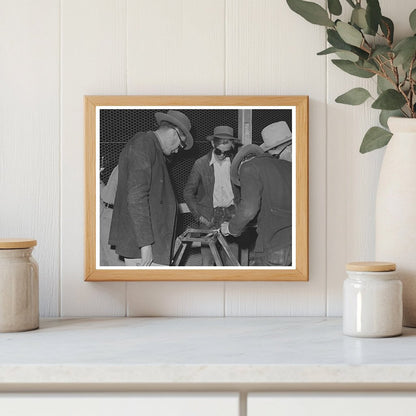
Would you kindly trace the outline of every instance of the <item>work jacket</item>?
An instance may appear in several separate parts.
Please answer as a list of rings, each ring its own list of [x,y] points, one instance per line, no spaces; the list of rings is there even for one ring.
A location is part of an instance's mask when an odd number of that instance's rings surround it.
[[[257,254],[271,252],[291,244],[292,238],[292,162],[275,158],[268,154],[263,154],[242,164],[240,168],[241,200],[238,206],[234,217],[230,220],[229,227],[230,233],[236,236],[240,235],[248,223],[257,216],[257,238],[255,248]]]
[[[193,215],[197,221],[201,215],[208,220],[212,220],[214,215],[213,200],[214,186],[215,182],[214,165],[210,163],[212,156],[212,150],[209,153],[196,160],[189,176],[183,192],[185,202]],[[233,184],[232,188],[234,196],[234,204],[237,204],[239,200],[239,190]]]
[[[176,218],[177,204],[165,161],[165,157],[155,133],[148,132],[146,133],[137,133],[126,145],[119,156],[119,176],[109,239],[109,244],[114,245],[117,253],[123,257],[134,258],[141,258],[140,247],[152,245],[154,263],[169,265],[170,261]]]

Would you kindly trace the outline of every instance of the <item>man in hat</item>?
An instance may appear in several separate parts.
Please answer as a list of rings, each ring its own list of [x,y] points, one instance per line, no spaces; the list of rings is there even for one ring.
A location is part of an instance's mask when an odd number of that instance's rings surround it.
[[[177,152],[180,148],[187,150],[193,146],[193,138],[190,132],[191,124],[187,116],[180,111],[170,110],[166,113],[162,112],[156,112],[155,117],[159,127],[156,131],[142,132],[135,134],[124,147],[119,158],[119,176],[109,239],[109,244],[114,245],[117,253],[124,258],[127,266],[169,265],[176,221],[176,214],[177,204],[166,165],[165,157]]]
[[[254,266],[286,266],[291,264],[292,260],[292,164],[285,160],[280,160],[265,152],[258,145],[250,144],[242,147],[235,157],[231,167],[231,178],[233,182],[241,187],[241,200],[237,208],[235,215],[228,223],[226,222],[221,225],[221,232],[225,235],[237,236],[241,234],[248,223],[257,216],[257,237],[254,252]]]
[[[286,160],[292,163],[292,134],[286,122],[284,121],[280,121],[271,124],[267,126],[263,129],[261,133],[264,143],[260,147],[265,151],[280,159]]]
[[[196,160],[184,189],[184,199],[194,217],[203,229],[212,229],[219,228],[222,222],[230,220],[235,211],[235,205],[239,196],[238,189],[232,185],[230,178],[230,170],[231,164],[235,151],[234,151],[237,139],[233,133],[233,128],[226,126],[216,126],[213,133],[214,134],[207,137],[212,146],[212,150],[207,154]],[[202,266],[210,266],[214,265],[214,259],[208,246],[201,246]],[[229,241],[230,247],[237,257],[238,248],[237,244]]]

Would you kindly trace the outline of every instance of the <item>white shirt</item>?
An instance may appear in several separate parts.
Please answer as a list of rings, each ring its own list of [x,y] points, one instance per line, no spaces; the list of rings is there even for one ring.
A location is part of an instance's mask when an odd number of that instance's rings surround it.
[[[230,176],[230,172],[231,162],[229,156],[222,161],[217,160],[213,152],[210,163],[210,166],[214,165],[214,178],[213,207],[228,207],[233,204],[234,198],[231,182]]]

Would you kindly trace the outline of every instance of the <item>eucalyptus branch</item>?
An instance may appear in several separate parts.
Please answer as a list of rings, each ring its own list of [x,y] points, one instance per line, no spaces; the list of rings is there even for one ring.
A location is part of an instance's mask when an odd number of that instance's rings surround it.
[[[371,150],[384,146],[390,138],[386,121],[390,111],[409,117],[416,118],[416,75],[412,74],[416,67],[416,43],[412,37],[397,39],[393,45],[394,23],[381,12],[379,0],[344,0],[352,7],[351,18],[342,18],[342,11],[341,0],[327,0],[332,12],[336,11],[337,24],[332,21],[333,13],[330,14],[314,0],[285,0],[290,8],[311,23],[327,27],[328,40],[332,47],[324,51],[319,55],[341,51],[353,52],[354,57],[346,52],[341,59],[333,60],[334,64],[346,73],[361,78],[372,78],[375,74],[378,95],[371,107],[382,111],[380,121],[383,127],[377,126],[371,127],[364,137],[360,151],[364,153]],[[364,103],[372,96],[366,88],[353,88],[336,98],[336,102],[351,105],[359,105]],[[413,10],[409,18],[410,25],[414,30],[416,25],[415,16],[416,10]],[[406,71],[409,64],[409,56],[411,57],[410,68]]]
[[[357,65],[356,64],[357,68],[358,68],[379,76],[383,76],[381,72],[374,70],[370,68],[364,68]]]
[[[399,76],[398,69],[394,64],[393,59],[394,61],[394,58],[390,58],[391,67],[392,71],[394,74],[396,78],[396,84],[397,88],[399,84]]]
[[[389,55],[391,56],[384,61],[384,65],[388,66],[389,70],[394,73],[394,74],[398,76],[398,70],[396,66],[395,67],[393,60],[394,62],[394,57],[393,55]]]
[[[387,80],[396,88],[397,86],[396,82],[387,74],[384,67],[386,64],[391,64],[389,63],[391,62],[387,59],[383,62],[381,58],[384,56],[380,55],[375,58],[374,58],[379,64],[382,73],[380,76]],[[393,68],[390,65],[389,69],[393,72]]]
[[[391,57],[387,57],[383,55],[378,55],[378,58],[380,58],[380,60],[382,63],[383,65],[390,64],[390,61],[392,59]],[[381,61],[382,57],[383,58],[386,60],[382,61]],[[392,66],[390,65],[390,69],[392,70]]]
[[[413,109],[412,106],[412,102],[409,98],[408,94],[406,94],[405,90],[404,92],[402,88],[404,84],[404,81],[398,85],[397,89],[402,95],[405,99],[406,100],[406,104],[409,108],[411,117],[415,116],[414,115]]]
[[[376,35],[376,36],[380,36],[380,37],[385,39],[386,40],[389,47],[392,47],[392,42],[390,40],[391,31],[390,26],[384,23],[386,25],[387,29],[387,34],[386,36],[383,32],[381,33],[377,32]],[[381,25],[384,21],[382,20],[380,23],[380,27],[381,29]]]
[[[361,48],[362,49],[369,53],[370,54],[372,53],[370,52],[374,49],[369,43],[363,33],[362,35],[363,39],[363,43]],[[367,45],[369,49],[369,51],[363,48],[364,45]]]

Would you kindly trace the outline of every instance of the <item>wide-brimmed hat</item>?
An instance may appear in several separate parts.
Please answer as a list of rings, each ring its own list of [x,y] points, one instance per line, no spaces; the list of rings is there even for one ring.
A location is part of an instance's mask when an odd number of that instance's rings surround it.
[[[233,130],[233,128],[228,126],[218,126],[214,128],[214,132],[213,135],[207,136],[207,140],[211,141],[215,138],[225,139],[232,140],[238,140],[238,138],[234,137]]]
[[[265,151],[276,147],[279,145],[289,141],[292,139],[292,134],[288,126],[288,124],[284,121],[280,121],[271,124],[267,126],[261,131],[261,135],[263,139],[264,143],[259,146]]]
[[[162,121],[166,121],[176,126],[184,133],[186,137],[185,150],[189,150],[193,145],[193,138],[190,132],[191,128],[191,123],[189,119],[186,115],[179,111],[175,110],[170,110],[166,113],[160,112],[155,112],[155,117],[159,126]]]
[[[264,153],[260,146],[253,144],[247,144],[240,148],[240,149],[235,156],[232,162],[230,174],[232,182],[237,185],[240,185],[239,173],[238,173],[241,162],[246,158],[252,155],[254,156],[263,155]]]

